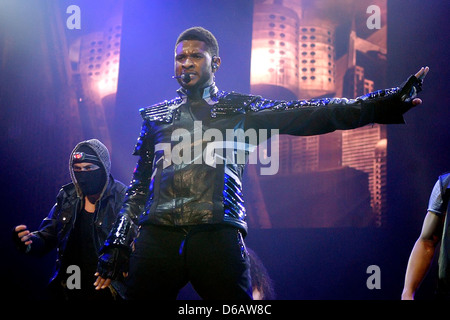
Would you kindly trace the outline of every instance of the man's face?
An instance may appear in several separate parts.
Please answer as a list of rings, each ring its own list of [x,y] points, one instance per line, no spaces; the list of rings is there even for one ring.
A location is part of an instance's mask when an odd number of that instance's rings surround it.
[[[182,79],[178,79],[179,84],[185,88],[191,90],[196,88],[201,89],[210,85],[213,81],[213,74],[211,64],[212,60],[211,54],[207,51],[206,45],[204,42],[196,40],[184,40],[178,44],[175,50],[175,75],[179,76],[186,73],[190,75],[191,80],[186,84]]]

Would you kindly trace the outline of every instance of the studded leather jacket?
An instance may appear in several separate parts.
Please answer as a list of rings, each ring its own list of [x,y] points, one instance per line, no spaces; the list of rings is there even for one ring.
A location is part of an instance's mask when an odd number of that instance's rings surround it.
[[[134,152],[139,158],[124,204],[115,226],[104,246],[128,246],[132,240],[129,231],[137,224],[154,224],[166,226],[186,226],[204,224],[227,224],[237,227],[246,233],[247,228],[242,186],[242,179],[245,163],[251,150],[249,129],[256,134],[257,143],[275,133],[302,136],[322,134],[338,130],[352,129],[372,123],[389,124],[404,123],[403,114],[412,106],[411,99],[420,88],[420,81],[412,75],[402,86],[370,93],[355,99],[338,98],[289,101],[268,100],[259,96],[220,91],[214,84],[204,90],[200,108],[207,113],[198,112],[199,108],[195,108],[183,89],[178,90],[179,97],[139,110],[144,121]],[[247,140],[243,143],[227,138],[228,130],[245,132]],[[244,161],[235,161],[242,149],[244,153]],[[212,144],[216,147],[208,148]]]

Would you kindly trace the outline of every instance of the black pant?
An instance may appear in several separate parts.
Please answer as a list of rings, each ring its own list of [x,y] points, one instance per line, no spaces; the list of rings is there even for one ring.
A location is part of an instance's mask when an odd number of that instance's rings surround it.
[[[248,254],[241,234],[236,228],[221,225],[190,227],[184,228],[149,225],[143,225],[135,244],[135,249],[131,255],[129,275],[127,279],[127,299],[176,299],[179,291],[190,281],[197,293],[204,299],[241,299],[250,300],[252,292]]]

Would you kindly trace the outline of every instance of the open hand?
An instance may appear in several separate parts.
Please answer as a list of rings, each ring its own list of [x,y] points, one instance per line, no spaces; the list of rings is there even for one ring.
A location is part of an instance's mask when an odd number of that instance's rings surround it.
[[[31,234],[26,225],[17,225],[14,230],[17,234],[17,235],[22,242],[23,243],[26,245],[30,245],[32,242],[32,240],[30,240],[31,236]]]
[[[426,76],[429,71],[429,67],[428,66],[426,67],[422,67],[415,75],[415,76],[418,80],[422,82],[423,80]],[[422,101],[420,98],[414,98],[412,101],[412,103],[414,106],[419,105],[423,102]]]

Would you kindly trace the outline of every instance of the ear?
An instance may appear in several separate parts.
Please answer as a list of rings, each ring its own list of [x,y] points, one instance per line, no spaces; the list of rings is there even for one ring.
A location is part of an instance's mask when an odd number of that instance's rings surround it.
[[[216,72],[220,66],[221,62],[221,58],[217,56],[213,56],[212,59],[211,65],[213,73],[214,72]]]

